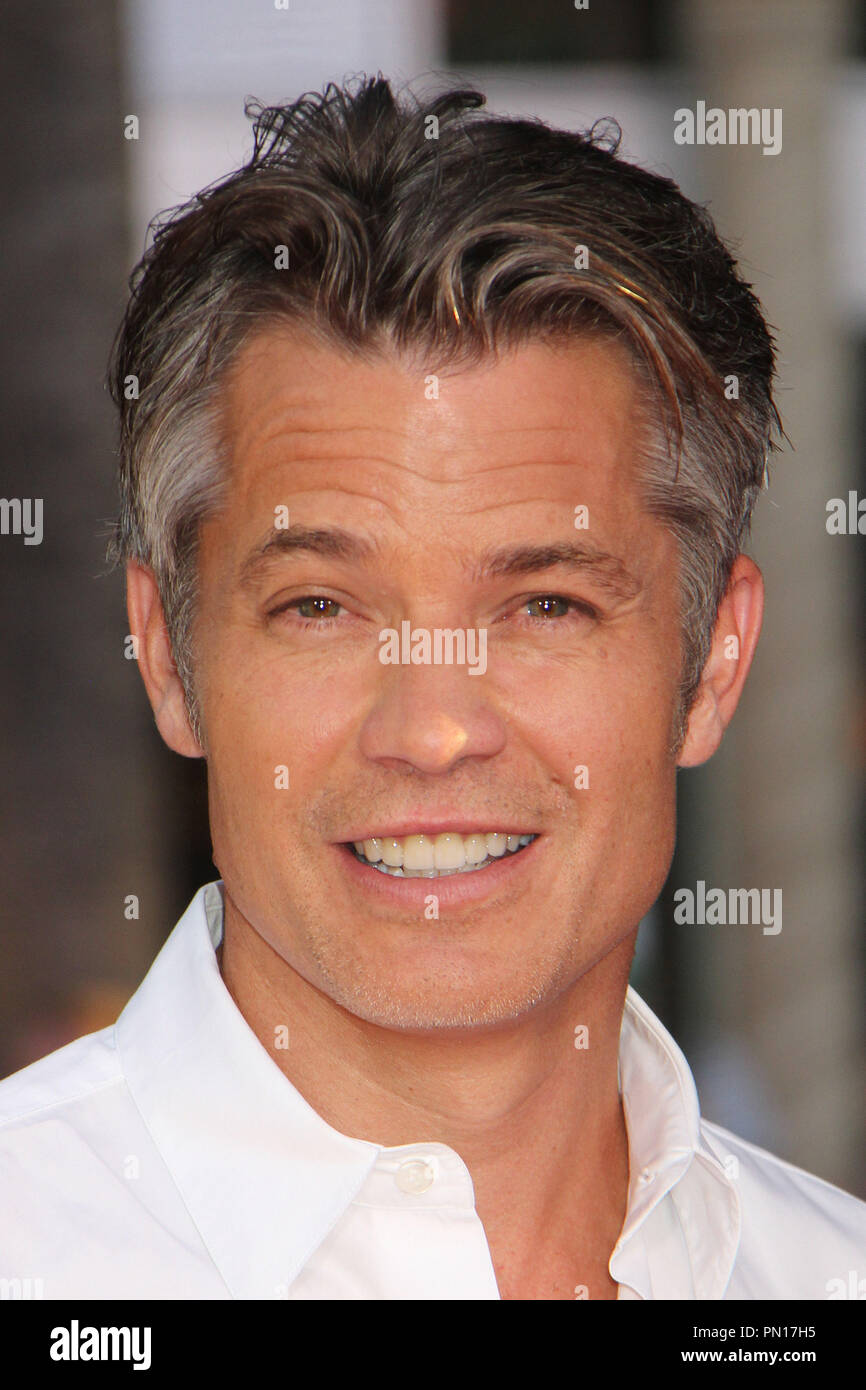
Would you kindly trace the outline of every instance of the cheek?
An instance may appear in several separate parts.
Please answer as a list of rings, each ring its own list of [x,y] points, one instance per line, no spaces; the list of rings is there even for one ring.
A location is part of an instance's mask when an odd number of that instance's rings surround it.
[[[557,779],[570,786],[583,768],[591,786],[593,768],[621,791],[627,778],[653,779],[670,765],[669,743],[676,696],[675,672],[660,665],[651,652],[642,652],[635,643],[623,651],[610,644],[596,649],[589,658],[577,660],[552,659],[531,669],[512,673],[500,685],[508,716],[528,744],[540,753],[545,764],[557,770]]]
[[[510,713],[527,748],[538,761],[543,774],[557,783],[573,841],[570,859],[572,875],[597,903],[604,903],[615,917],[622,907],[618,895],[625,894],[638,917],[648,907],[666,879],[675,837],[676,767],[669,750],[675,694],[674,674],[658,666],[653,650],[642,651],[632,643],[627,658],[610,643],[604,653],[596,651],[591,662],[539,666],[535,679],[514,684]],[[568,875],[563,875],[563,891],[567,891]]]
[[[276,652],[260,655],[240,640],[223,644],[218,668],[211,670],[206,686],[204,710],[208,742],[213,764],[220,767],[224,782],[228,779],[248,789],[273,788],[281,767],[286,769],[290,788],[299,788],[313,781],[324,756],[333,754],[358,718],[359,699],[363,673],[350,663],[333,665]]]
[[[676,765],[669,748],[674,695],[671,678],[638,662],[615,666],[611,657],[568,681],[561,679],[546,686],[545,703],[554,712],[550,720],[534,730],[528,725],[527,739],[546,770],[559,783],[566,806],[567,834],[571,837],[570,874],[563,874],[563,890],[569,892],[569,882],[580,885],[581,902],[594,902],[601,920],[639,920],[662,890],[674,849],[676,817]]]

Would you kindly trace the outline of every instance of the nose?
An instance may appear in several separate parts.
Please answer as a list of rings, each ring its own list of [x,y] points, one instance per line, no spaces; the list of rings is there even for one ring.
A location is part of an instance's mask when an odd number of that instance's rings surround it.
[[[389,769],[445,775],[470,758],[490,759],[505,748],[506,725],[491,701],[488,672],[474,676],[465,665],[382,665],[379,694],[361,729],[360,744],[363,755]]]

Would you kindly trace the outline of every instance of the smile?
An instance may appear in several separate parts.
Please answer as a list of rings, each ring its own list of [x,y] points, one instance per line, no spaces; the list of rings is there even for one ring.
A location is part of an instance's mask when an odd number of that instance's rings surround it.
[[[483,869],[506,856],[518,854],[538,836],[533,834],[507,835],[503,833],[479,831],[465,835],[455,832],[445,832],[430,836],[419,834],[402,837],[379,837],[353,842],[349,847],[361,863],[389,876],[408,878],[414,877],[435,878]]]

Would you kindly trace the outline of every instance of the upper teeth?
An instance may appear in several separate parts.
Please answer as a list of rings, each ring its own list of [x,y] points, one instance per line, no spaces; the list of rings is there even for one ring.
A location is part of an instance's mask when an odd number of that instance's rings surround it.
[[[413,871],[458,870],[468,866],[481,865],[490,857],[500,857],[508,851],[515,852],[535,838],[532,834],[511,835],[495,832],[477,832],[464,836],[456,832],[445,832],[434,836],[420,834],[401,837],[376,837],[354,843],[355,850],[369,862],[387,867]]]

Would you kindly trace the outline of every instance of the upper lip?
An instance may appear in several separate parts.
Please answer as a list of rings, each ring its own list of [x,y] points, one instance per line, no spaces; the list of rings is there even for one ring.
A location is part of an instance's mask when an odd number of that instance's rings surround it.
[[[524,824],[517,826],[498,818],[494,814],[488,818],[483,816],[470,819],[458,816],[453,818],[439,817],[393,822],[383,829],[366,828],[346,834],[340,842],[347,843],[369,839],[403,838],[412,835],[423,835],[433,836],[450,831],[466,836],[473,833],[501,833],[507,835],[538,834]]]

